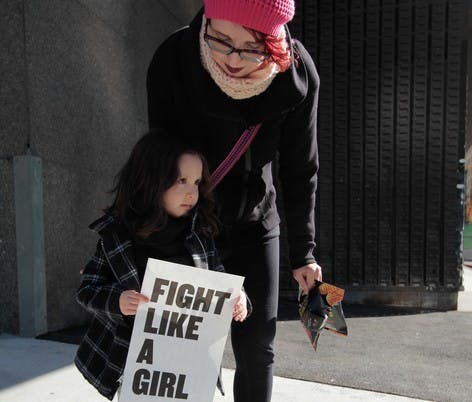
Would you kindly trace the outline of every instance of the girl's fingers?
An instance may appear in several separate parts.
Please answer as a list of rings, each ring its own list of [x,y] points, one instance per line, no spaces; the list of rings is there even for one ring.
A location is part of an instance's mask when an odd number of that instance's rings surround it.
[[[146,296],[137,292],[133,291],[134,292],[128,295],[129,300],[135,303],[144,302],[148,302],[149,300],[150,299]]]
[[[137,309],[138,306],[140,302],[140,300],[134,299],[128,302],[129,307],[131,307],[135,309]]]
[[[135,315],[137,311],[137,307],[135,306],[127,306],[129,307],[125,308],[125,315]]]
[[[138,301],[145,302],[149,302],[149,298],[141,293],[135,292],[133,294],[134,299]]]
[[[124,314],[127,315],[136,315],[138,306],[140,302],[148,302],[149,298],[146,296],[142,294],[135,291],[127,291],[124,304],[125,304],[124,309]]]

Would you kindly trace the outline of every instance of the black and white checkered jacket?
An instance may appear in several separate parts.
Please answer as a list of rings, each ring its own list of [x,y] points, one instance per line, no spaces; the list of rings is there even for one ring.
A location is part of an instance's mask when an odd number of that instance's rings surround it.
[[[119,307],[119,297],[124,290],[132,289],[139,291],[141,287],[136,264],[134,260],[133,243],[125,227],[114,217],[110,215],[105,215],[91,224],[89,228],[97,232],[100,236],[95,253],[84,269],[80,286],[76,296],[78,302],[88,310],[94,314],[88,330],[79,347],[74,361],[78,369],[84,376],[102,395],[112,400],[119,386],[119,381],[124,369],[132,331],[133,319],[122,314]],[[222,272],[225,272],[216,252],[213,239],[196,232],[196,227],[198,221],[196,213],[192,220],[192,225],[184,241],[186,247],[193,259],[196,267],[204,268]],[[219,388],[223,393],[220,381],[218,381]]]

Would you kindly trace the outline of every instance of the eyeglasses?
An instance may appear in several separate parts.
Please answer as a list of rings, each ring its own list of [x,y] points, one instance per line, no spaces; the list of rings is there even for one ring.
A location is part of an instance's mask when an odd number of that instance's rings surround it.
[[[207,33],[208,21],[207,21],[205,29],[204,38],[205,42],[208,44],[209,48],[217,52],[227,55],[229,55],[233,53],[237,53],[241,59],[251,62],[256,63],[261,63],[265,60],[270,57],[269,53],[260,50],[246,49],[238,49],[232,46],[225,41],[212,36]]]

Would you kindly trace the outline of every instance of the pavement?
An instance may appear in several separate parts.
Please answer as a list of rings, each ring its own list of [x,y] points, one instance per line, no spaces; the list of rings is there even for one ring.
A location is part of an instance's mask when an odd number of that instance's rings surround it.
[[[349,332],[347,338],[324,332],[320,337],[317,351],[313,350],[296,316],[296,306],[286,302],[284,315],[279,319],[275,349],[273,402],[356,401],[429,401],[459,402],[472,401],[472,267],[464,264],[464,291],[459,293],[458,310],[446,312],[361,306],[344,306]],[[58,401],[83,402],[105,401],[75,368],[72,362],[81,332],[50,334],[46,339],[24,338],[7,334],[0,334],[0,401],[29,402]],[[234,361],[229,340],[223,358],[223,381],[227,390],[231,390],[234,373]],[[231,395],[222,396],[216,393],[213,402],[234,402]]]
[[[0,352],[2,363],[0,371],[0,401],[23,402],[63,401],[74,402],[97,402],[108,400],[99,395],[95,390],[81,375],[71,363],[78,346],[60,342],[10,336],[2,334],[0,338]],[[275,376],[272,401],[311,402],[316,401],[379,401],[392,402],[411,401],[415,399],[381,393],[324,384]],[[223,381],[227,390],[231,390],[235,370],[223,369]],[[221,396],[217,391],[213,402],[234,402],[232,395]]]

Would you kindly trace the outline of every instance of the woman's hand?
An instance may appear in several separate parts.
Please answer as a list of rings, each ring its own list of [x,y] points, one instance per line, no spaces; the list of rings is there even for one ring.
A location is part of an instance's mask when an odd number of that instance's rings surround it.
[[[137,310],[139,302],[149,302],[149,298],[146,296],[133,290],[126,290],[121,293],[119,300],[119,304],[120,310],[122,314],[127,316],[132,315],[136,315]]]
[[[241,291],[233,310],[233,319],[236,321],[241,321],[241,322],[245,320],[247,316],[247,302],[246,293],[243,291]]]
[[[304,294],[308,294],[309,290],[314,286],[315,280],[322,281],[322,270],[320,266],[316,263],[311,263],[299,268],[292,270],[293,276],[298,283]]]

